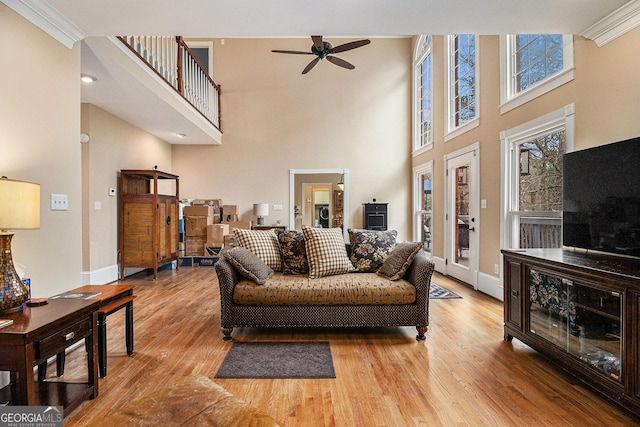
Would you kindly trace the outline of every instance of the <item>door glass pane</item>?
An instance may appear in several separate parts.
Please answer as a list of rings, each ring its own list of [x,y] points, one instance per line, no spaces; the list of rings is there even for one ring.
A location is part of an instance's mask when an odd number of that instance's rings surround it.
[[[531,269],[530,276],[530,331],[540,336],[566,350],[567,346],[569,317],[569,300],[568,287],[574,287],[571,281],[550,275]]]
[[[467,165],[455,168],[455,213],[454,222],[455,226],[454,241],[455,252],[454,257],[456,263],[468,266],[469,260],[469,229],[470,225],[469,206],[470,199],[469,184],[469,167]]]
[[[421,218],[421,225],[423,248],[424,251],[431,253],[432,249],[431,243],[433,238],[432,234],[433,230],[432,221],[432,208],[433,198],[432,189],[433,185],[432,181],[431,172],[421,174]]]

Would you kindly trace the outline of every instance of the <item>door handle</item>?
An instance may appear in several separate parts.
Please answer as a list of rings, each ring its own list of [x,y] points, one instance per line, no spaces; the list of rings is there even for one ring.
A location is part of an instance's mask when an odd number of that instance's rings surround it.
[[[469,227],[469,231],[475,231],[475,227],[471,227],[470,229]]]

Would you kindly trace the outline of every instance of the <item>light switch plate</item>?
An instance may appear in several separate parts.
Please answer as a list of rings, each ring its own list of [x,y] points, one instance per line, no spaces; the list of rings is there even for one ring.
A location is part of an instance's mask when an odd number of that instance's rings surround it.
[[[50,206],[51,210],[64,210],[62,211],[68,210],[68,195],[56,194],[51,194],[50,202]]]

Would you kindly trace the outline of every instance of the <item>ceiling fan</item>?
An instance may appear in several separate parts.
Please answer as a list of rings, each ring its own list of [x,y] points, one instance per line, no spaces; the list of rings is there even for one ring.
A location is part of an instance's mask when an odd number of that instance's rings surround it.
[[[272,50],[272,52],[289,54],[312,55],[318,56],[310,62],[301,73],[306,74],[321,60],[325,58],[335,65],[348,69],[355,69],[354,65],[344,60],[331,55],[362,47],[370,43],[370,40],[366,39],[350,42],[333,47],[329,42],[323,41],[323,36],[311,36],[313,43],[310,52],[283,50]]]

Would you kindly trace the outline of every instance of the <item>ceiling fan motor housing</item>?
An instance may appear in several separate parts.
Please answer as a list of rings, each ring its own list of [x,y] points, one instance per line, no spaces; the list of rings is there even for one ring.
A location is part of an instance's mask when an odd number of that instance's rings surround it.
[[[327,56],[331,51],[332,47],[333,47],[331,43],[324,41],[323,44],[323,49],[321,52],[315,45],[315,44],[311,46],[311,52],[316,55],[320,57],[321,59]]]

